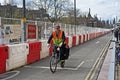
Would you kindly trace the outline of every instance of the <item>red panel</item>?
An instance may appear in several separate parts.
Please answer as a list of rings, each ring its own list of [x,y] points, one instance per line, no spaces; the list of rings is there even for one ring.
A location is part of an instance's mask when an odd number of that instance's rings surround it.
[[[89,35],[89,40],[91,40],[91,32]]]
[[[37,51],[41,50],[41,42],[28,42],[29,44],[29,52],[35,51],[39,50]]]
[[[6,59],[4,60],[8,59],[8,46],[4,46],[0,45],[0,59]]]
[[[83,34],[83,42],[85,42],[85,34]]]
[[[36,42],[38,41],[34,42],[28,42],[29,46],[29,53],[27,57],[27,64],[28,64],[38,61],[36,60],[40,60],[40,54],[41,46],[42,46],[41,42]]]
[[[66,44],[67,46],[69,42],[69,38],[67,36],[65,41],[66,43]]]
[[[79,44],[81,44],[81,35],[79,35]]]
[[[88,37],[89,37],[87,33],[87,37],[86,41],[88,41]]]
[[[6,71],[6,60],[4,59],[0,59],[0,74],[7,72]]]
[[[52,46],[51,46],[50,46],[49,50],[49,54],[51,57],[53,50]],[[51,45],[53,44],[53,40],[51,40],[50,45]]]
[[[73,36],[72,39],[72,47],[76,45],[76,36]]]
[[[27,64],[30,64],[35,62],[39,60],[40,60],[40,53],[38,54],[29,54],[27,57]]]

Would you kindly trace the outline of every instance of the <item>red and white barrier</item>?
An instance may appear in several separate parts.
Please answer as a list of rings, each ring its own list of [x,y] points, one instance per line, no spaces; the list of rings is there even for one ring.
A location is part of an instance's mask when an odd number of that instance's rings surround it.
[[[29,64],[37,61],[40,60],[40,56],[41,46],[41,42],[37,41],[35,42],[28,42],[29,46],[29,54],[27,56],[27,64]]]
[[[51,56],[52,55],[52,51],[53,51],[52,47],[48,48],[47,45],[47,41],[43,40],[45,41],[34,41],[25,43],[10,45],[4,46],[6,45],[0,46],[0,73],[3,73],[10,70],[14,69],[18,67],[23,66],[27,64],[33,63],[39,60],[48,56]],[[83,43],[87,41],[103,35],[109,33],[109,31],[105,32],[99,32],[95,33],[83,34],[71,36],[67,36],[66,41],[66,43],[70,46],[68,47],[72,47]],[[53,44],[53,41],[51,41],[50,44]]]
[[[72,47],[72,36],[68,36],[69,40],[69,44],[68,42],[69,47]]]
[[[76,38],[76,45],[79,45],[79,35],[77,35]]]
[[[29,52],[28,44],[26,43],[21,43],[23,44],[8,45],[9,48],[8,49],[9,57],[7,61],[6,69],[7,71],[13,69],[17,68],[26,64],[27,62],[27,55]]]
[[[49,56],[49,49],[47,45],[47,41],[45,40],[46,41],[41,41],[42,45],[41,47],[42,49],[40,53],[41,53],[40,59],[44,58],[48,56]]]
[[[72,36],[72,47],[76,46],[76,36]]]

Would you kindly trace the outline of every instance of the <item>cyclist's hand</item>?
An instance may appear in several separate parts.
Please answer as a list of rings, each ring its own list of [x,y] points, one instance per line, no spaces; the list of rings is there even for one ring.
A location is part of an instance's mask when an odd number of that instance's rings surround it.
[[[47,47],[50,47],[50,44],[47,44]]]

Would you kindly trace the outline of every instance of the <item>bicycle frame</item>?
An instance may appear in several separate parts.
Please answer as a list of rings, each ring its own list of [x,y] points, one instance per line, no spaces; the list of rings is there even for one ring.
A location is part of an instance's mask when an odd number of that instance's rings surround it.
[[[60,47],[55,45],[51,46],[53,47],[53,53],[50,60],[50,69],[52,73],[55,73],[57,68],[57,64],[59,63],[60,59]]]
[[[55,45],[53,46],[53,50],[54,48],[53,53],[50,60],[50,69],[52,73],[55,73],[57,68],[57,65],[60,61],[60,66],[63,68],[65,64],[65,61],[61,60],[60,59],[61,54],[60,53],[60,47]]]

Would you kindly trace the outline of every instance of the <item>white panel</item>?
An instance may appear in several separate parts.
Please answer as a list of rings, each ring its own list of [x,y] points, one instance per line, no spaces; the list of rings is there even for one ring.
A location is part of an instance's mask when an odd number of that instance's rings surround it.
[[[42,51],[40,52],[41,54],[40,53],[41,57],[41,58],[45,58],[45,57],[49,56],[49,47],[47,45],[47,41],[42,41]]]
[[[83,34],[81,34],[81,43],[83,43]]]
[[[88,34],[88,40],[90,40],[90,34]]]
[[[72,47],[72,36],[68,36],[69,38],[69,45],[68,43],[69,47]]]
[[[6,71],[17,68],[26,64],[27,60],[27,55],[29,52],[29,45],[27,43],[24,43],[20,44],[8,45],[9,49],[9,59],[7,61],[7,66],[6,64],[7,68],[6,70],[8,70]]]
[[[80,36],[76,35],[76,45],[80,44],[79,43],[79,37]]]

